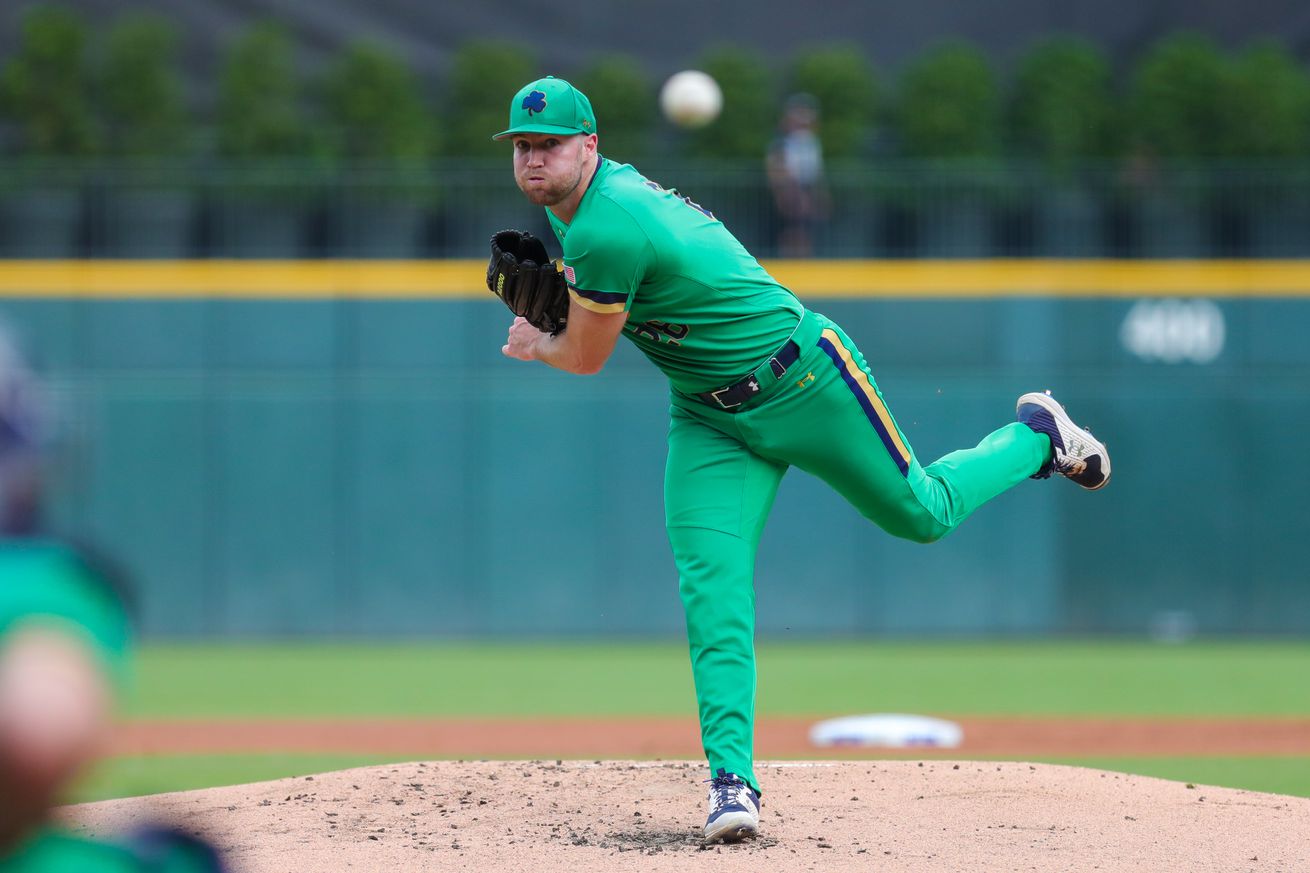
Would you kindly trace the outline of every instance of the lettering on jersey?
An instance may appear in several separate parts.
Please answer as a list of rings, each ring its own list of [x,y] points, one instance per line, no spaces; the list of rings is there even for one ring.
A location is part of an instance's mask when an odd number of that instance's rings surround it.
[[[541,90],[534,90],[524,97],[521,104],[521,108],[527,110],[530,117],[537,113],[545,112],[547,104],[546,95]]]
[[[685,339],[690,333],[690,326],[683,324],[668,323],[657,320],[650,320],[642,324],[636,325],[628,325],[635,337],[645,338],[653,342],[666,342],[673,346],[679,346],[681,340]]]
[[[713,213],[699,204],[692,200],[688,196],[679,194],[676,189],[666,189],[657,183],[646,179],[645,184],[653,190],[657,192],[670,194],[680,200],[685,204],[696,210],[711,219],[715,219]]]

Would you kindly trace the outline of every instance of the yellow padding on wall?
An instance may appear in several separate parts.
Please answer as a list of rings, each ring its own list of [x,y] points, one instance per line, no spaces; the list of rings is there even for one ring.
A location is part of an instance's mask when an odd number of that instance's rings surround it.
[[[15,297],[168,298],[282,298],[299,299],[364,298],[491,297],[485,286],[486,263],[477,261],[361,261],[341,260],[301,261],[225,260],[184,261],[0,261],[0,295]]]
[[[993,297],[1310,296],[1310,260],[1088,260],[988,259],[984,260],[860,261],[774,261],[765,264],[779,281],[806,297]]]
[[[782,283],[806,299],[863,298],[1154,297],[1310,297],[1310,260],[1087,260],[989,259],[981,260],[777,260],[762,263]],[[485,287],[485,260],[430,261],[334,260],[295,261],[229,260],[177,261],[76,260],[54,261],[0,260],[0,298],[68,297],[117,299],[152,298],[245,298],[262,299],[405,298],[492,299]]]

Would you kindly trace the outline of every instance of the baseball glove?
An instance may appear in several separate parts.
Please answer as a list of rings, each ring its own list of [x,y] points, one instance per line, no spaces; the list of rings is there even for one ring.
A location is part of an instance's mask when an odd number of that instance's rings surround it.
[[[491,255],[487,273],[488,288],[506,304],[510,310],[542,331],[558,334],[566,325],[569,302],[567,288],[562,275],[551,260],[542,241],[528,232],[505,229],[491,237]]]

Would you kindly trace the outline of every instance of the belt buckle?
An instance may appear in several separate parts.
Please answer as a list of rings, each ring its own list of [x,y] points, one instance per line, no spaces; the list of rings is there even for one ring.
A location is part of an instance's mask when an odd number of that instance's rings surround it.
[[[735,408],[741,405],[741,402],[739,401],[730,405],[726,403],[721,399],[720,395],[729,392],[734,386],[727,386],[715,391],[709,392],[710,395],[721,408],[726,410]]]
[[[708,393],[723,410],[731,410],[740,407],[743,401],[728,404],[719,396],[742,386],[751,395],[757,394],[762,389],[758,379],[753,374],[742,381]]]

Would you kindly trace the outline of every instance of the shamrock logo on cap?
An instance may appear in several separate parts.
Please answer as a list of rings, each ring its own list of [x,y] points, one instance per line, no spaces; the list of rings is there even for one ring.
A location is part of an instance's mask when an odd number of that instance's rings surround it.
[[[522,101],[521,108],[527,110],[530,117],[535,113],[543,113],[547,106],[546,95],[541,90],[532,90]]]

